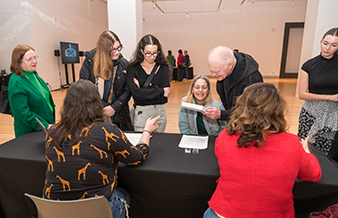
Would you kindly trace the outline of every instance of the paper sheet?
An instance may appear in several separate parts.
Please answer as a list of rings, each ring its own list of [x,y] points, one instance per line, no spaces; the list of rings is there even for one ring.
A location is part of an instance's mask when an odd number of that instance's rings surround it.
[[[142,135],[142,133],[124,133],[125,135],[131,143],[135,146],[139,141]]]
[[[202,149],[206,149],[208,146],[208,136],[203,136],[187,135],[183,135],[178,146],[178,147],[183,148],[191,148]]]

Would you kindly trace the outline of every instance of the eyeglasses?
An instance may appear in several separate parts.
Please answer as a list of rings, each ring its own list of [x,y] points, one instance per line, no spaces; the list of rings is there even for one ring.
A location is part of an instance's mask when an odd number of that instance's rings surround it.
[[[200,89],[204,90],[208,89],[208,86],[194,86],[193,88],[197,90],[201,90]]]
[[[35,61],[39,60],[39,56],[35,56],[33,57],[32,57],[28,59],[25,60],[28,62],[32,62],[33,60],[37,60]]]
[[[122,50],[123,46],[121,45],[116,48],[112,48],[114,49],[110,50],[110,53],[120,52]]]
[[[149,52],[145,52],[144,55],[149,58],[150,57],[152,56],[157,57],[157,55],[160,53],[157,51],[153,53]]]

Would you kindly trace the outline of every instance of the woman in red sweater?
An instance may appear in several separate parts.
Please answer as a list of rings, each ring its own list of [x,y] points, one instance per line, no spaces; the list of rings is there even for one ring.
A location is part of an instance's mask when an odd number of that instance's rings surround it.
[[[217,182],[217,187],[209,203],[209,207],[205,213],[203,218],[217,217],[236,218],[240,217],[261,218],[267,217],[282,218],[295,217],[292,189],[296,179],[315,182],[321,178],[321,170],[317,159],[310,153],[306,139],[300,143],[297,136],[286,132],[287,124],[285,116],[287,105],[273,84],[263,83],[256,83],[246,88],[241,96],[237,99],[234,111],[226,128],[221,132],[216,140],[215,151],[220,169],[220,177]]]

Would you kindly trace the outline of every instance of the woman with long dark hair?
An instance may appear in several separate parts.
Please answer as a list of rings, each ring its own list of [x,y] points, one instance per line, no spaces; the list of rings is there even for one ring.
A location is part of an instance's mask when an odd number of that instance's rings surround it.
[[[127,60],[120,53],[123,47],[119,38],[115,33],[107,29],[106,31],[102,32],[97,41],[96,47],[90,51],[85,52],[86,59],[84,61],[80,71],[80,79],[84,79],[92,81],[98,88],[102,101],[104,105],[103,112],[105,116],[109,117],[110,121],[118,126],[121,130],[133,130],[129,112],[129,107],[128,103],[130,99],[131,95],[128,85],[126,67]]]
[[[114,218],[124,218],[126,213],[125,209],[129,203],[130,197],[126,190],[117,187],[117,173],[119,161],[129,165],[139,165],[144,161],[149,151],[149,141],[151,132],[158,128],[157,121],[159,117],[153,119],[148,118],[139,143],[134,146],[128,140],[124,134],[116,125],[105,122],[105,117],[103,114],[103,107],[99,93],[96,86],[91,82],[87,80],[79,80],[72,84],[67,91],[61,111],[61,118],[48,132],[46,139],[46,144],[45,153],[48,166],[46,172],[46,179],[43,194],[43,198],[58,200],[72,200],[103,195],[108,199],[111,206]]]
[[[273,84],[265,83],[255,83],[245,89],[242,95],[238,97],[228,125],[219,135],[215,144],[215,152],[220,169],[220,177],[217,181],[217,187],[209,202],[209,209],[204,213],[204,218],[232,217],[283,218],[290,218],[295,217],[292,190],[296,179],[315,182],[321,178],[321,168],[315,156],[311,154],[307,142],[303,139],[303,147],[296,135],[287,132],[287,122],[285,116],[287,108],[287,104]]]
[[[162,47],[158,39],[152,35],[146,35],[139,41],[132,60],[128,64],[127,70],[128,72],[128,79],[129,85],[134,101],[134,105],[136,106],[134,118],[134,127],[135,131],[142,131],[144,127],[145,123],[149,116],[155,117],[160,115],[161,117],[158,122],[159,127],[157,132],[164,132],[167,120],[165,104],[167,102],[170,95],[170,75],[167,60],[162,50]]]

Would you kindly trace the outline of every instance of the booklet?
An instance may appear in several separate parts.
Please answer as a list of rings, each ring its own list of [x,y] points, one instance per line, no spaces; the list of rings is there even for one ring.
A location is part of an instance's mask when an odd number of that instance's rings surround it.
[[[182,102],[182,107],[183,107],[187,109],[201,112],[205,112],[206,110],[206,108],[204,106],[190,103]]]

